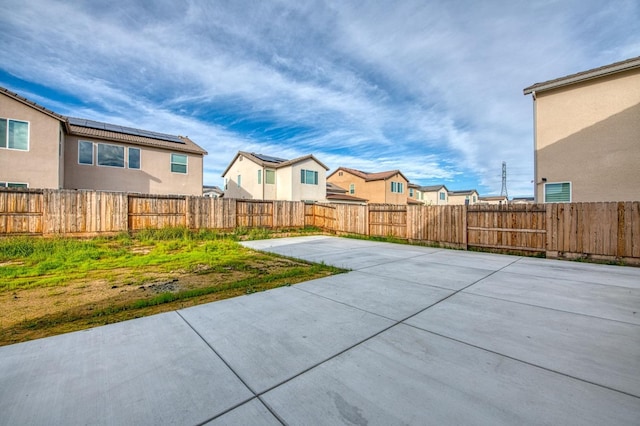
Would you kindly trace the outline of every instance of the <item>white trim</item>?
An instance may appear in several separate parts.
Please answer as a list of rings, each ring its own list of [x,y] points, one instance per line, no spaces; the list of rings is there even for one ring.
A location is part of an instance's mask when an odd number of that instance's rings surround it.
[[[543,195],[544,203],[557,203],[572,202],[572,198],[573,186],[571,181],[561,181],[557,182],[545,182],[543,186]],[[547,194],[546,189],[547,185],[553,185],[555,184],[569,184],[569,201],[547,201]]]
[[[1,117],[2,120],[6,120],[6,132],[5,136],[6,140],[6,147],[0,147],[0,149],[4,149],[12,151],[26,152],[30,152],[30,137],[31,125],[30,121]],[[19,122],[27,124],[27,149],[18,149],[9,147],[9,121]]]
[[[101,167],[107,167],[111,168],[122,169],[126,168],[126,150],[127,146],[107,143],[98,142],[97,145],[98,145],[98,149],[96,149],[96,160],[95,162],[96,166]],[[99,164],[99,149],[100,145],[111,146],[121,147],[123,150],[123,164],[122,166],[118,166],[104,165]]]
[[[184,175],[188,175],[189,168],[188,165],[189,161],[188,160],[188,155],[179,153],[171,152],[170,155],[170,172],[172,173]],[[184,165],[179,163],[174,163],[173,160],[173,156],[175,155],[184,156],[186,160],[185,164],[184,164],[186,168],[185,172],[177,172],[172,170],[172,168],[173,164],[180,165]]]
[[[94,166],[96,162],[95,155],[96,157],[95,143],[91,141],[83,140],[78,139],[77,160],[77,164],[83,166]],[[81,142],[90,143],[92,147],[92,161],[89,165],[89,163],[81,163],[80,160],[80,144]]]

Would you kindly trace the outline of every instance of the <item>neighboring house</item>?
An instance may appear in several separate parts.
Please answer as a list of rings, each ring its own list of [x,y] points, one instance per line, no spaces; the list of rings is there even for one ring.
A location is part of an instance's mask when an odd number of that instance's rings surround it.
[[[524,89],[524,95],[532,94],[534,109],[534,154],[535,202],[585,202],[608,201],[640,201],[640,56],[632,59],[533,85]]]
[[[225,198],[231,198],[265,200],[312,201],[322,201],[326,199],[326,171],[329,169],[312,155],[308,155],[290,160],[261,154],[239,151],[222,174],[225,184],[224,190]]]
[[[221,198],[225,195],[224,194],[223,190],[217,186],[210,186],[204,185],[203,188],[203,196],[213,198]]]
[[[522,204],[533,203],[535,202],[535,198],[533,197],[513,197],[510,202],[512,204]]]
[[[344,167],[340,167],[327,177],[327,181],[343,188],[348,189],[350,195],[366,199],[371,203],[402,204],[407,204],[408,180],[399,170],[395,170],[376,173],[369,173]]]
[[[207,153],[187,137],[176,136],[59,115],[6,89],[0,87],[0,185],[56,189],[83,189],[161,194],[177,194],[202,195],[203,156]]]
[[[479,195],[475,189],[471,190],[451,191],[448,192],[448,204],[453,205],[473,205],[478,203],[479,199]]]
[[[348,190],[347,190],[329,182],[326,182],[326,198],[327,202],[331,203],[346,204],[360,204],[358,205],[366,204],[367,200],[357,197],[348,194]]]
[[[445,185],[434,185],[430,186],[425,186],[419,187],[425,204],[430,205],[445,205],[449,204],[449,192]]]
[[[479,204],[500,205],[504,205],[508,204],[508,198],[505,196],[488,196],[484,197],[479,197]]]

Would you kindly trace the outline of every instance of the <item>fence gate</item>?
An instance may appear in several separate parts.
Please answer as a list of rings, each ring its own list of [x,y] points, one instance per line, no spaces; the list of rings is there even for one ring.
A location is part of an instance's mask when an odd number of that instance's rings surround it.
[[[378,204],[369,204],[369,236],[375,236],[388,237],[407,238],[407,205]]]
[[[495,249],[534,252],[546,252],[546,211],[544,205],[528,204],[530,205],[490,205],[468,206],[467,215],[467,241],[468,247],[488,248]]]

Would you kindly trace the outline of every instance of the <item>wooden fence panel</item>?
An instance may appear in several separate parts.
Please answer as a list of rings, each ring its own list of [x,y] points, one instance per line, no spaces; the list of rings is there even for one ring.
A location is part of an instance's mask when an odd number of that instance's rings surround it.
[[[339,232],[363,235],[367,235],[367,224],[366,220],[367,214],[367,206],[359,205],[339,204],[335,204],[334,216],[335,220],[334,230]]]
[[[41,191],[25,190],[9,190],[11,191],[0,192],[0,235],[5,234],[40,234],[42,231],[43,194]]]
[[[261,228],[269,228],[273,227],[273,201],[237,200],[236,208],[237,222],[237,226],[250,228],[254,227]]]
[[[467,246],[474,247],[508,250],[546,252],[546,211],[544,206],[529,204],[527,205],[476,205],[467,207]]]
[[[128,215],[129,229],[132,231],[140,230],[149,228],[158,229],[166,227],[186,227],[187,223],[186,219],[187,213],[187,197],[183,196],[161,196],[129,195],[128,200]]]
[[[305,202],[300,202],[278,201],[273,201],[273,228],[286,228],[301,227],[305,226]]]
[[[399,238],[407,238],[407,205],[378,204],[368,204],[368,213],[369,235],[386,237],[389,236]]]
[[[324,230],[337,231],[336,220],[336,204],[329,205],[327,204],[313,204],[313,225]]]

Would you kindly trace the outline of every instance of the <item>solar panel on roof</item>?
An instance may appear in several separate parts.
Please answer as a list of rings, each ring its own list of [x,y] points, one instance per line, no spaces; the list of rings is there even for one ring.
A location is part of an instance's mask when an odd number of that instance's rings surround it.
[[[184,144],[186,143],[177,136],[154,132],[106,123],[91,120],[68,117],[69,123],[77,126],[120,133],[125,134],[144,137],[176,143]]]
[[[252,153],[255,157],[263,161],[275,163],[279,163],[288,161],[288,160],[276,157],[260,154]]]

